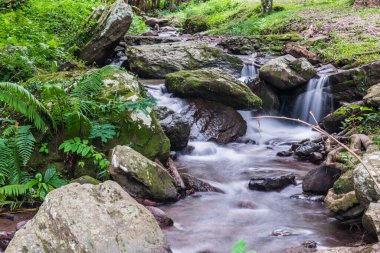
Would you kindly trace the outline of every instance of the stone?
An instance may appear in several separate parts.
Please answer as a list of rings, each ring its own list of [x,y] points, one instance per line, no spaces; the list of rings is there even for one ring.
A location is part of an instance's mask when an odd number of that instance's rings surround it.
[[[158,25],[161,26],[166,25],[170,22],[169,21],[168,19],[162,19],[150,17],[148,18],[146,18],[145,23],[147,25],[153,28],[154,28]]]
[[[183,25],[183,29],[185,33],[193,34],[203,32],[207,30],[208,29],[207,18],[205,15],[189,15],[185,20]]]
[[[380,106],[380,83],[375,85],[374,85],[369,88],[367,92],[367,95],[364,96],[364,100],[367,105],[379,108]]]
[[[86,175],[85,175],[71,181],[71,183],[88,184],[90,184],[97,185],[101,183],[100,181],[90,176]]]
[[[319,164],[324,160],[324,157],[322,153],[318,152],[312,152],[310,155],[309,159],[312,163]]]
[[[14,236],[15,232],[13,231],[4,231],[0,232],[0,249],[1,251],[5,250]]]
[[[338,194],[347,193],[353,191],[354,191],[353,171],[352,169],[347,171],[339,177],[339,179],[334,183],[333,188],[335,193]]]
[[[173,221],[170,217],[168,217],[166,213],[160,209],[156,207],[152,206],[146,206],[146,210],[147,208],[153,215],[161,228],[166,228],[172,226],[173,226],[174,222]]]
[[[188,121],[191,125],[191,130],[190,139],[195,139],[207,141],[213,141],[221,144],[225,144],[234,141],[243,136],[244,136],[247,130],[247,123],[239,113],[233,109],[229,107],[215,102],[207,101],[200,99],[187,99],[188,106],[184,108],[183,113]]]
[[[191,70],[209,67],[218,67],[229,72],[239,74],[243,66],[243,62],[239,57],[228,55],[218,48],[212,47],[202,43],[180,42],[176,43],[166,43],[151,45],[134,46],[126,48],[126,54],[129,60],[129,68],[132,72],[137,73],[140,77],[149,78],[164,78],[166,74],[182,70]]]
[[[356,195],[359,201],[362,206],[367,207],[372,202],[377,202],[380,198],[380,190],[376,186],[374,182],[370,176],[368,172],[360,162],[355,168],[353,172],[354,187]],[[371,173],[378,183],[380,182],[380,151],[376,151],[376,152],[364,154],[362,159],[364,163],[371,165],[367,166]]]
[[[185,187],[187,194],[191,194],[197,192],[212,192],[225,193],[220,189],[218,188],[213,186],[208,183],[193,176],[186,173],[180,173],[182,179],[185,185]]]
[[[262,100],[262,107],[264,110],[269,112],[279,110],[280,108],[280,101],[279,97],[273,88],[268,85],[264,82],[263,82],[259,79],[257,79],[253,82],[248,81],[247,85],[249,86],[249,87],[253,92],[255,94]]]
[[[315,152],[320,150],[321,149],[321,145],[319,143],[311,142],[313,141],[308,141],[303,143],[295,150],[295,154],[300,157],[303,158],[307,158],[313,154]]]
[[[316,71],[312,65],[304,58],[297,59],[290,55],[285,55],[271,60],[260,68],[259,74],[261,79],[262,79],[269,84],[274,87],[281,90],[288,90],[307,83],[310,79],[316,75]]]
[[[380,203],[370,203],[368,208],[364,214],[362,218],[362,222],[363,226],[369,234],[378,240],[379,240],[380,230]]]
[[[177,37],[172,37],[149,35],[140,36],[128,35],[128,34],[124,36],[124,40],[127,45],[130,46],[150,45],[165,43],[181,42],[181,38]]]
[[[218,45],[228,52],[228,53],[240,55],[250,55],[257,51],[260,47],[258,42],[257,39],[251,37],[245,36],[232,36],[234,37],[230,37],[222,38]]]
[[[280,157],[287,157],[292,156],[293,152],[289,151],[281,151],[276,154],[276,155]]]
[[[333,187],[334,182],[339,178],[340,174],[340,170],[324,167],[326,166],[320,166],[320,167],[310,170],[306,175],[303,180],[302,187],[304,192],[319,194],[327,194],[329,189]]]
[[[186,148],[189,140],[191,127],[188,121],[179,114],[165,107],[158,107],[156,111],[158,119],[160,120],[160,124],[162,127],[167,137],[169,138],[172,150],[178,151],[182,150]]]
[[[304,46],[303,46],[296,44],[287,44],[285,48],[285,52],[290,55],[291,55],[296,58],[303,58],[307,59],[310,63],[315,65],[316,64],[320,63],[320,60],[318,56],[314,53],[310,51]]]
[[[109,169],[109,173],[113,180],[117,182],[129,193],[133,196],[145,199],[150,199],[158,201],[173,201],[177,199],[178,195],[174,180],[169,174],[165,168],[158,164],[148,159],[128,146],[118,146],[113,149],[111,159],[111,164]]]
[[[376,253],[380,252],[380,243],[375,243],[377,244],[368,245],[357,247],[337,247],[328,249],[318,250],[317,253]]]
[[[61,253],[72,252],[134,252],[159,253],[171,252],[165,242],[164,236],[152,214],[145,208],[137,202],[115,182],[107,181],[98,185],[85,184],[81,185],[76,183],[64,186],[49,193],[34,218],[15,234],[6,251],[8,253],[31,252],[29,253],[54,252]]]
[[[338,194],[334,193],[333,189],[330,189],[327,195],[324,200],[330,210],[335,213],[342,212],[346,211],[359,203],[356,197],[355,192],[356,191],[352,191],[347,193]]]
[[[338,220],[351,220],[356,219],[362,216],[365,210],[364,207],[363,207],[359,205],[355,205],[355,206],[351,208],[344,212],[340,213],[337,217]]]
[[[187,98],[202,98],[206,100],[217,102],[235,109],[261,109],[262,101],[251,91],[247,85],[224,71],[217,69],[203,69],[201,70],[185,70],[176,72],[166,75],[165,84],[169,92],[173,93],[177,96]]]
[[[131,6],[127,4],[124,0],[116,0],[109,8],[109,9],[103,12],[97,23],[94,34],[90,40],[81,50],[80,54],[80,58],[91,64],[95,62],[96,64],[100,65],[104,64],[108,57],[115,47],[127,32],[132,22],[132,15],[133,15]]]
[[[329,75],[330,91],[333,95],[335,101],[341,101],[350,102],[357,101],[363,98],[366,94],[366,90],[372,86],[379,83],[380,77],[380,61],[373,61],[375,62],[368,63],[362,66],[355,68],[341,71]]]
[[[271,177],[252,177],[249,183],[249,189],[254,190],[263,191],[267,191],[280,190],[292,184],[296,186],[296,182],[295,175],[293,174],[288,174],[279,176]]]

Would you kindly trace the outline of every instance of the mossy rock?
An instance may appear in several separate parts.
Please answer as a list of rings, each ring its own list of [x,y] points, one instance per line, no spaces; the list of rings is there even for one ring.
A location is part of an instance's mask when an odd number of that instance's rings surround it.
[[[90,176],[86,175],[85,175],[71,181],[70,183],[88,184],[97,185],[101,183],[100,181]]]
[[[350,192],[354,190],[353,174],[353,170],[350,170],[341,175],[340,178],[334,183],[333,188],[335,193],[337,194],[341,194]]]
[[[189,16],[185,19],[183,27],[185,33],[193,34],[205,31],[208,29],[207,18],[206,16],[202,15],[192,15],[190,16]]]

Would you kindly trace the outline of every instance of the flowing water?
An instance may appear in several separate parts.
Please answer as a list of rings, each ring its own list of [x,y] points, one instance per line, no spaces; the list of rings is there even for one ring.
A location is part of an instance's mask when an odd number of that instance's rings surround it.
[[[329,113],[333,111],[333,98],[330,92],[328,81],[328,76],[324,75],[321,75],[310,80],[307,86],[307,90],[303,93],[299,95],[295,103],[294,109],[292,115],[292,117],[301,119],[310,123],[315,123],[315,121],[310,113],[311,111],[318,122],[325,116]]]
[[[179,154],[176,163],[180,171],[188,173],[206,181],[223,190],[226,193],[197,193],[173,204],[161,207],[175,222],[174,226],[164,230],[169,244],[174,253],[219,252],[231,252],[232,245],[239,240],[247,240],[250,249],[254,249],[259,253],[284,252],[286,248],[299,245],[306,240],[313,240],[317,242],[319,248],[347,245],[358,240],[357,235],[349,232],[333,218],[323,203],[310,201],[294,197],[302,193],[301,180],[306,173],[316,165],[300,162],[291,157],[285,158],[276,157],[276,152],[288,150],[292,142],[316,136],[316,133],[304,127],[269,119],[258,122],[251,118],[251,112],[241,112],[242,116],[246,119],[248,127],[247,133],[244,139],[254,140],[256,144],[252,142],[242,143],[231,143],[227,145],[220,145],[195,139],[188,144],[194,148],[190,154]],[[252,176],[274,176],[290,172],[294,173],[299,183],[297,186],[290,186],[281,191],[267,192],[252,191],[248,189],[248,182]],[[186,102],[167,93],[163,85],[154,85],[145,82],[150,94],[157,99],[158,105],[168,107],[175,111],[180,113]],[[274,232],[286,232],[288,236],[273,236]]]

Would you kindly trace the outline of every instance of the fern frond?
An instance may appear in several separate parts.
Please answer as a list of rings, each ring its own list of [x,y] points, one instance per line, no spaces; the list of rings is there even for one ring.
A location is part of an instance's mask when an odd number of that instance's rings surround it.
[[[13,184],[9,185],[8,185],[1,187],[0,188],[0,196],[3,197],[17,197],[25,194],[31,191],[32,189],[29,185],[25,184]]]
[[[101,90],[103,86],[103,83],[102,76],[96,72],[93,72],[86,76],[81,80],[77,83],[77,87],[71,92],[71,96],[83,99],[92,97],[98,94]]]
[[[35,98],[30,92],[20,85],[12,83],[6,82],[0,82],[0,100],[7,104],[15,110],[27,117],[35,126],[39,130],[45,130],[48,124],[55,128],[54,120],[53,119],[49,112],[38,99]]]
[[[67,131],[66,132],[69,136],[73,136],[84,135],[91,129],[92,125],[91,121],[82,113],[79,111],[74,111],[74,112],[66,114],[65,117],[65,122]]]

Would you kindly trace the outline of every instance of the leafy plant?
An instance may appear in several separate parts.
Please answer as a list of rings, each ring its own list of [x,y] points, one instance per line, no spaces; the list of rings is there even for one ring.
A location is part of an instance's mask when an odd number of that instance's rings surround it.
[[[256,253],[256,251],[250,250],[252,251],[248,251],[247,248],[247,242],[243,240],[241,240],[237,242],[233,245],[232,249],[232,253]]]
[[[44,174],[40,173],[36,174],[34,179],[33,179],[27,183],[28,186],[33,188],[34,189],[34,193],[33,197],[36,197],[43,201],[48,193],[53,190],[67,184],[67,181],[61,178],[55,167],[49,167],[45,172]]]
[[[40,149],[39,148],[39,153],[41,153],[47,155],[49,154],[48,143],[42,143]]]
[[[89,138],[92,139],[100,138],[103,143],[107,143],[110,140],[114,138],[117,134],[117,127],[111,124],[94,124],[91,129]]]

